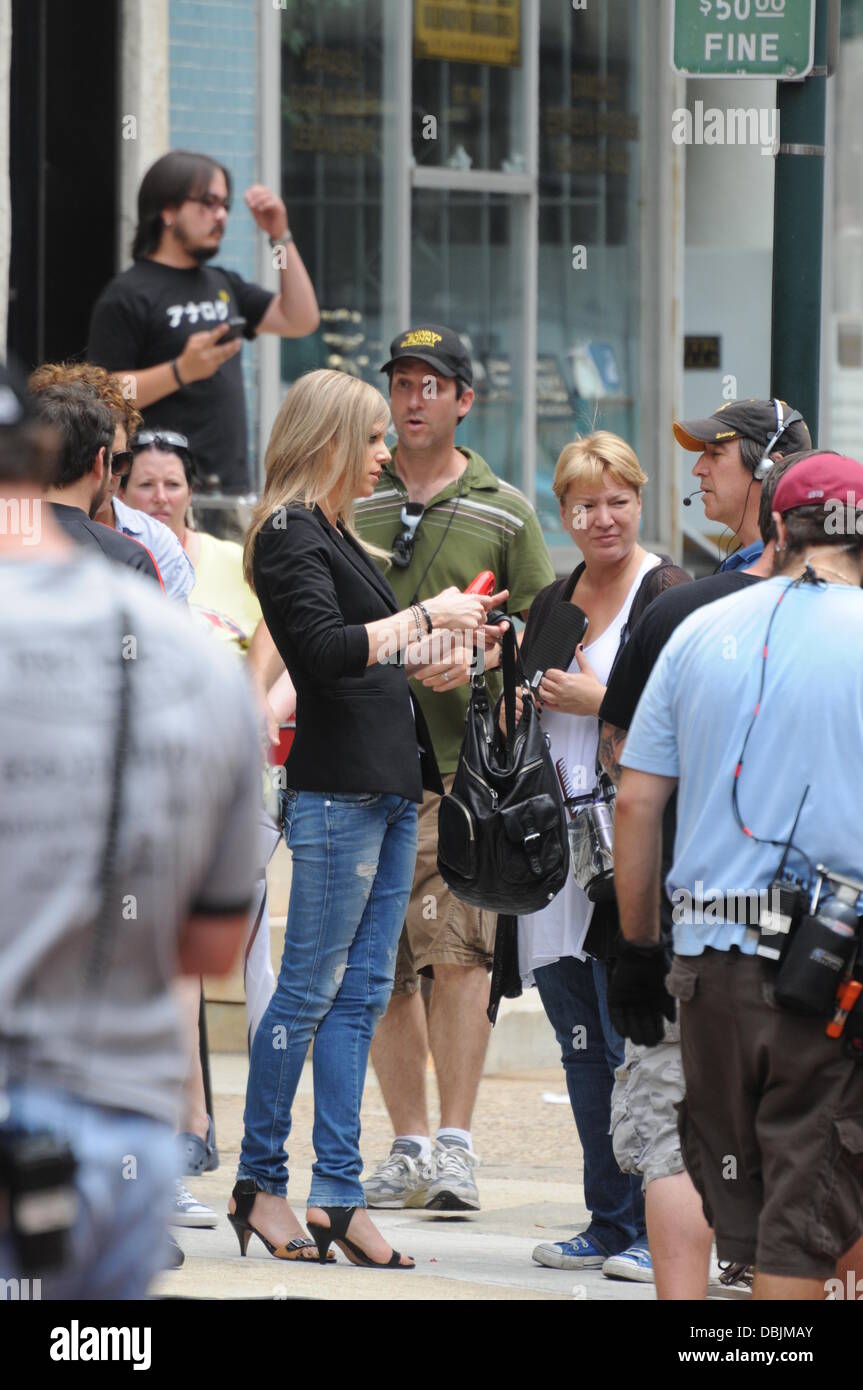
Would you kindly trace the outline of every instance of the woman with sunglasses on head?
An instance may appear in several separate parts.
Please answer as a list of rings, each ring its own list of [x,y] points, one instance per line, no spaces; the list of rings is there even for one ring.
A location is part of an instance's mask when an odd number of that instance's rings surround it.
[[[122,483],[122,497],[128,506],[143,511],[169,527],[185,551],[195,571],[195,581],[188,597],[189,604],[211,623],[221,637],[243,652],[248,650],[261,619],[260,606],[242,576],[242,548],[239,544],[198,531],[190,525],[189,513],[195,481],[195,476],[188,438],[178,432],[156,429],[142,429],[129,441],[133,465]]]
[[[404,661],[409,646],[434,629],[482,630],[487,609],[507,595],[480,598],[451,589],[401,612],[387,581],[354,530],[353,500],[370,497],[390,453],[384,440],[390,410],[377,389],[344,373],[322,369],[301,377],[288,392],[274,423],[266,457],[266,485],[245,544],[245,573],[259,596],[267,625],[297,690],[296,737],[284,767],[288,786],[281,794],[285,836],[292,853],[292,880],[284,953],[278,986],[253,1043],[244,1117],[245,1131],[229,1216],[244,1253],[253,1232],[278,1259],[314,1259],[312,1242],[296,1243],[297,1220],[287,1203],[286,1141],[291,1129],[293,1103],[312,1037],[316,1153],[306,1219],[323,1263],[334,1240],[351,1262],[375,1267],[412,1268],[414,1262],[392,1249],[370,1219],[360,1178],[360,1109],[371,1037],[391,995],[397,946],[412,883],[417,844],[417,810],[425,786],[442,790],[423,715],[411,696]]]

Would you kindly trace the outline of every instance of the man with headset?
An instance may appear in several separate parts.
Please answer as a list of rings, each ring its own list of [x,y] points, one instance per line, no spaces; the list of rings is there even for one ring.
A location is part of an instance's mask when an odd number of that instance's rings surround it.
[[[470,1128],[490,1030],[486,1013],[497,915],[469,907],[455,898],[436,872],[438,796],[427,792],[420,813],[418,855],[410,904],[396,962],[394,992],[370,1053],[396,1135],[391,1152],[364,1186],[369,1207],[427,1207],[437,1211],[479,1209]],[[398,440],[371,499],[356,502],[356,523],[363,538],[393,553],[386,575],[400,602],[410,604],[451,585],[463,590],[483,569],[494,572],[497,590],[509,589],[508,612],[525,615],[536,593],[555,577],[533,507],[516,488],[498,478],[475,450],[455,445],[455,432],[474,404],[472,362],[457,332],[424,323],[396,336],[383,371],[389,376],[391,409]],[[469,692],[470,654],[435,652],[411,684],[427,721],[446,791],[451,789],[463,735]],[[429,1049],[433,1055],[441,1105],[440,1126],[432,1146],[426,1106],[426,1074]],[[421,974],[434,979],[428,1022],[419,986]]]
[[[757,560],[763,549],[758,522],[761,483],[769,468],[771,459],[812,447],[809,432],[800,413],[779,399],[769,400],[746,399],[727,402],[705,419],[673,423],[674,436],[683,449],[700,454],[692,472],[700,487],[683,502],[691,506],[691,497],[701,493],[706,518],[728,528],[737,537],[738,547],[725,558],[720,567],[721,572],[748,567]]]
[[[613,671],[601,710],[600,760],[608,776],[619,785],[621,775],[620,756],[641,694],[664,645],[677,626],[695,610],[770,576],[772,570],[775,530],[771,515],[772,493],[785,467],[786,437],[810,439],[804,423],[784,402],[749,401],[722,408],[707,420],[674,424],[679,443],[704,450],[694,471],[704,484],[706,511],[734,528],[741,545],[720,567],[719,573],[659,596],[640,619]],[[684,1094],[678,1023],[669,1021],[657,1046],[640,1047],[627,1038],[625,1065],[618,1070],[612,1100],[612,1132],[616,1156],[623,1171],[641,1172],[644,1181],[652,1265],[659,1299],[695,1297],[708,1270],[712,1236],[683,1163],[677,1134],[676,1105]],[[675,829],[675,806],[670,801],[663,823],[663,863],[671,863]],[[747,544],[753,497],[757,507],[758,540]],[[669,936],[671,907],[663,893],[660,911],[664,929]],[[615,981],[609,981],[610,1007],[616,1028]],[[723,1280],[732,1283],[739,1271],[732,1263]],[[769,424],[771,432],[759,445],[756,438]],[[742,432],[736,439],[723,439],[735,426]]]

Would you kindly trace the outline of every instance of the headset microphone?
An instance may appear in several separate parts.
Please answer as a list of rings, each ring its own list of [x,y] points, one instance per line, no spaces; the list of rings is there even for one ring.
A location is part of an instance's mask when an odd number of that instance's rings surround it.
[[[781,400],[774,398],[773,403],[776,413],[776,431],[765,446],[763,455],[756,467],[753,475],[755,481],[763,481],[773,466],[774,461],[770,454],[780,438],[793,423],[802,422],[803,418],[799,411],[793,410],[785,417]]]
[[[683,499],[683,505],[688,507],[692,505],[692,497],[703,493],[703,489],[699,488]]]

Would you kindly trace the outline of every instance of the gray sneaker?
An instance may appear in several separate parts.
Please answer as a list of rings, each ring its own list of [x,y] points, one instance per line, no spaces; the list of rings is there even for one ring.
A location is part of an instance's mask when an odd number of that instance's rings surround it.
[[[180,1180],[175,1181],[175,1194],[169,1224],[179,1226],[205,1228],[218,1226],[218,1217],[214,1210],[196,1199]]]
[[[362,1184],[368,1206],[372,1208],[384,1209],[421,1208],[425,1206],[430,1183],[434,1177],[434,1161],[421,1161],[421,1146],[412,1140],[396,1140],[390,1152],[368,1180]]]
[[[479,1164],[479,1157],[458,1140],[451,1138],[435,1140],[434,1157],[435,1177],[429,1188],[425,1206],[425,1210],[450,1211],[480,1210],[480,1203],[473,1171]]]

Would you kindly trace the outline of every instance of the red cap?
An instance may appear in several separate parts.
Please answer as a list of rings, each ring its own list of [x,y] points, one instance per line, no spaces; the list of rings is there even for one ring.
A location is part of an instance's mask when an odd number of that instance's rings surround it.
[[[822,505],[830,501],[837,501],[852,508],[863,507],[863,464],[849,457],[828,453],[816,453],[791,466],[779,480],[774,493],[771,510],[783,515],[793,509],[806,506]]]

